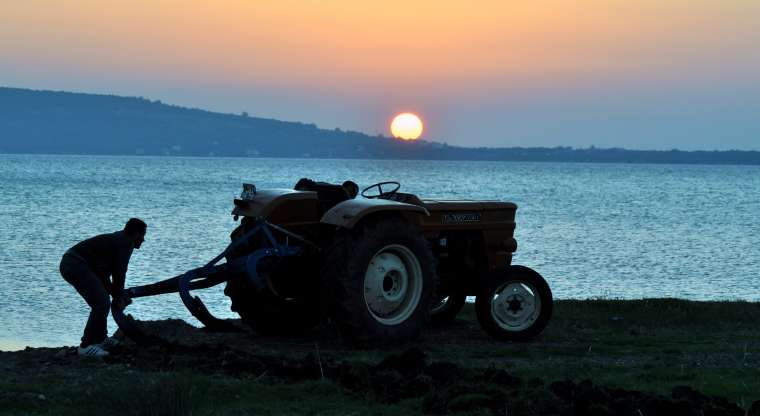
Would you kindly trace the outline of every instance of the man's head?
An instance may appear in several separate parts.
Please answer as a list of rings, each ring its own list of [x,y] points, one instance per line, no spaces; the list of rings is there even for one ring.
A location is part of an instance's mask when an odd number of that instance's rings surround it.
[[[139,249],[144,240],[147,228],[147,224],[141,220],[136,218],[130,218],[124,227],[124,231],[127,236],[132,242],[135,249]]]

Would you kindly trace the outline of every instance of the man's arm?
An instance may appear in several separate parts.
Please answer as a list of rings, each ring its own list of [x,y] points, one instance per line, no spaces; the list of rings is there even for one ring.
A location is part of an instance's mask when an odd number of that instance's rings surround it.
[[[112,276],[111,295],[115,298],[121,298],[124,290],[127,268],[128,270],[128,264],[133,250],[130,243],[126,240],[118,244]]]

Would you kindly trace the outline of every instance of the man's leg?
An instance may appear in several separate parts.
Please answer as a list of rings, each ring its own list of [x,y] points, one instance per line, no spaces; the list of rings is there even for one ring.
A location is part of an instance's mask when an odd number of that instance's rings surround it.
[[[89,268],[85,263],[77,259],[64,256],[61,265],[61,273],[65,280],[73,286],[91,308],[88,320],[81,341],[81,347],[85,347],[93,344],[99,344],[107,337],[107,319],[110,307],[110,301],[109,296],[101,280]]]

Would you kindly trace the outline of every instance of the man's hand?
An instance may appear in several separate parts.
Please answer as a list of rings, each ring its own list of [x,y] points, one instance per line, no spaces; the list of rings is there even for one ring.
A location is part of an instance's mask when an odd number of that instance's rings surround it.
[[[127,296],[122,296],[114,300],[114,304],[117,309],[120,310],[124,310],[128,305],[132,303],[131,299]]]

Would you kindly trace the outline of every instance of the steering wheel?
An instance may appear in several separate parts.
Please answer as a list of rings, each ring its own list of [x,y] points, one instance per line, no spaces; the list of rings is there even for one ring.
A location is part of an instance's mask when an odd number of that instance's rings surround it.
[[[394,194],[400,189],[400,183],[395,181],[388,181],[384,182],[376,183],[365,188],[361,192],[361,196],[370,199],[380,198]],[[394,188],[388,191],[383,191],[383,185],[392,187]],[[378,190],[377,194],[371,194],[367,192],[375,188]]]

